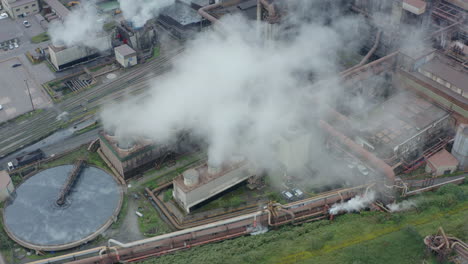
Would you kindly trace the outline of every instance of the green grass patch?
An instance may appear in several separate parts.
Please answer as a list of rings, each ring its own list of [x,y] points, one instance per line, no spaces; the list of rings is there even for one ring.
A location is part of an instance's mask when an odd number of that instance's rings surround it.
[[[158,57],[159,57],[160,53],[160,47],[158,46],[153,48],[153,53],[152,57],[147,60],[150,61]]]
[[[138,211],[144,215],[138,218],[138,222],[140,231],[142,232],[144,236],[150,237],[167,233],[171,231],[167,225],[160,217],[157,211],[148,200],[143,198],[144,196],[140,195],[141,198],[138,201]]]
[[[129,200],[128,194],[124,194],[122,204],[121,209],[117,217],[117,219],[111,226],[112,229],[119,229],[124,219],[127,214],[128,208],[128,198]]]
[[[44,32],[42,33],[32,37],[31,40],[32,43],[37,43],[35,44],[43,42],[50,40],[50,38],[48,34],[46,33],[48,32]]]
[[[43,112],[45,110],[43,109],[36,109],[36,110],[25,113],[19,116],[12,120],[15,121],[13,122],[19,123],[29,119],[30,118],[31,118],[38,114]]]
[[[212,264],[247,263],[357,263],[361,264],[370,263],[397,263],[402,264],[425,263],[435,263],[432,255],[426,253],[422,238],[427,235],[436,233],[439,226],[443,227],[447,234],[457,237],[465,241],[468,241],[468,229],[466,223],[468,216],[468,184],[460,186],[447,186],[436,192],[426,193],[415,198],[418,201],[429,200],[424,207],[409,211],[391,214],[387,214],[380,212],[364,212],[344,215],[336,217],[334,221],[325,220],[316,222],[307,223],[297,226],[285,226],[261,235],[253,236],[247,236],[218,243],[209,244],[143,262],[147,264],[154,263],[162,264],[169,263],[173,264],[184,263],[189,259],[191,263],[208,263]],[[456,198],[446,205],[444,196],[452,196]]]
[[[173,194],[173,190],[174,189],[170,188],[168,189],[164,192],[163,201],[166,202],[170,201],[173,197],[172,192]]]

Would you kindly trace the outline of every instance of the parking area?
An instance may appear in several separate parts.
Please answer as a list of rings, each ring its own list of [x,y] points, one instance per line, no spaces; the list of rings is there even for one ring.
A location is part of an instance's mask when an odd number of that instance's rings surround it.
[[[17,18],[15,22],[20,27],[21,27],[23,32],[25,36],[29,39],[44,32],[45,31],[41,26],[36,16],[35,15],[31,15],[23,18]],[[28,27],[24,26],[26,20],[28,25]]]
[[[0,110],[0,123],[32,110],[31,100],[29,96],[28,87],[30,92],[33,104],[35,108],[42,108],[48,105],[49,101],[36,81],[31,75],[28,70],[23,64],[24,62],[16,57],[4,61],[0,61],[0,80],[2,80],[2,85],[0,85],[0,105],[2,105],[2,110]]]

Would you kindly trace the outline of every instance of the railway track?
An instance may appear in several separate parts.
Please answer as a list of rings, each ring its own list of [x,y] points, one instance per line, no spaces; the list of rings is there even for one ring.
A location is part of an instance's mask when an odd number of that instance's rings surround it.
[[[177,56],[183,52],[182,48],[168,51],[155,60],[126,72],[111,82],[97,86],[92,89],[81,92],[70,98],[49,108],[38,114],[31,119],[18,123],[7,123],[0,127],[0,132],[2,136],[0,140],[0,157],[6,156],[20,148],[31,144],[47,136],[68,124],[69,120],[79,119],[80,116],[85,116],[93,113],[104,103],[110,102],[116,98],[122,98],[124,94],[130,93],[135,91],[139,92],[149,87],[147,82],[151,79],[168,71],[171,67],[170,62]],[[67,120],[63,120],[58,118],[61,112],[68,112]]]

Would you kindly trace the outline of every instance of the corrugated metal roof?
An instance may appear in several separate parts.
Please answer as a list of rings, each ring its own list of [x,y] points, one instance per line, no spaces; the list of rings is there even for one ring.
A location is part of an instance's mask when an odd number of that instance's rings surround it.
[[[440,60],[440,59],[436,57],[430,61],[422,66],[421,69],[431,73],[436,76],[456,86],[464,91],[468,91],[468,74],[451,67],[445,63]]]

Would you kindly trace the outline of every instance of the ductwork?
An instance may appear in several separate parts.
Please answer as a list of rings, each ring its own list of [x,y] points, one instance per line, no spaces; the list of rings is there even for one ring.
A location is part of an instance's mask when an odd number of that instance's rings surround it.
[[[371,166],[375,170],[385,175],[390,182],[386,183],[389,185],[393,185],[395,181],[395,174],[393,170],[390,166],[380,159],[373,154],[368,151],[340,132],[324,121],[320,119],[319,123],[320,127],[345,146],[361,159]]]
[[[268,14],[268,19],[270,23],[272,23],[276,22],[277,18],[276,10],[274,5],[274,1],[271,2],[273,3],[269,3],[268,0],[259,0],[263,7],[267,10]]]

